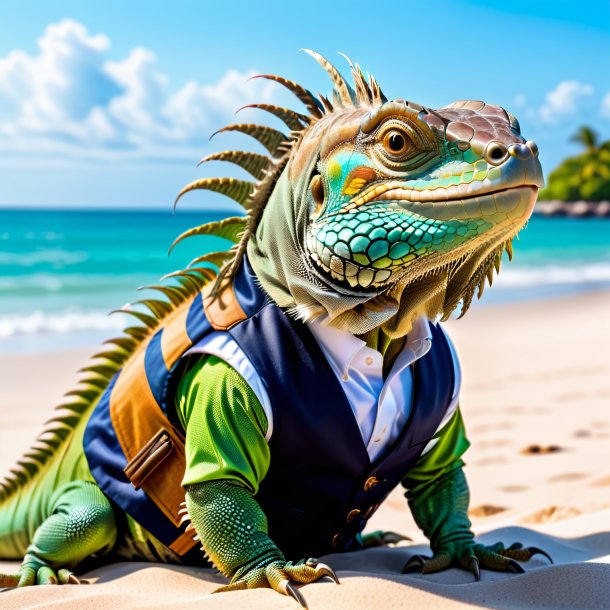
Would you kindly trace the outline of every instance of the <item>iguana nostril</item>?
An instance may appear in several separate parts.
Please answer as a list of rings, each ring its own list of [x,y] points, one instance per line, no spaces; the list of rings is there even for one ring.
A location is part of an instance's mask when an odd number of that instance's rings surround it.
[[[537,145],[534,141],[528,141],[527,140],[526,145],[530,150],[531,152],[533,157],[537,159],[539,152]]]
[[[532,155],[532,150],[525,144],[518,143],[516,144],[511,144],[508,150],[510,155],[515,157],[521,160],[525,160],[529,159]]]
[[[507,147],[503,144],[499,142],[489,142],[486,147],[483,155],[486,161],[492,165],[498,165],[505,161],[509,154]]]

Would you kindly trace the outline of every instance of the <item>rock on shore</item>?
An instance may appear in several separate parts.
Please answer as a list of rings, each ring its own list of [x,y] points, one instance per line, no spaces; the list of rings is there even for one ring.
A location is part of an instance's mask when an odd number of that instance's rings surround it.
[[[544,201],[538,201],[534,212],[544,216],[558,216],[581,218],[587,217],[610,218],[610,201],[585,201],[583,200],[570,202],[555,200],[548,200]]]

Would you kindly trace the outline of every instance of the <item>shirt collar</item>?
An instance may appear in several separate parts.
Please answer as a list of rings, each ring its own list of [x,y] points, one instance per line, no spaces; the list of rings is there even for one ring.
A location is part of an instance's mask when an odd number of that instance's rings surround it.
[[[366,343],[352,334],[318,322],[312,322],[307,325],[314,336],[329,362],[335,369],[339,371],[342,377],[346,377],[352,361],[358,352],[364,347],[366,347]]]
[[[318,322],[310,322],[308,326],[331,365],[344,377],[348,376],[351,363],[356,355],[364,348],[366,348],[366,343],[352,334]],[[411,331],[403,348],[395,365],[401,369],[409,365],[426,354],[431,346],[432,336],[429,322],[425,316],[419,316],[414,321]]]
[[[420,316],[414,320],[411,331],[407,336],[407,340],[403,348],[396,359],[390,375],[400,374],[401,371],[428,353],[431,347],[432,341],[432,335],[430,327],[430,323],[425,316]]]

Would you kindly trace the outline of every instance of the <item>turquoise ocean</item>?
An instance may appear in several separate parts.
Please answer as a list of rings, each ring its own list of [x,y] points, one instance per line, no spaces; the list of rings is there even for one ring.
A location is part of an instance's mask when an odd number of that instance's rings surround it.
[[[229,246],[228,242],[216,238],[193,237],[178,245],[168,258],[168,249],[175,237],[190,227],[224,217],[226,213],[154,211],[14,210],[0,209],[0,353],[44,351],[91,344],[116,335],[127,322],[127,316],[107,314],[112,310],[143,297],[135,288],[156,283],[161,276],[183,267],[199,254]],[[515,255],[512,263],[504,262],[502,271],[477,307],[518,300],[551,298],[568,293],[590,291],[610,286],[610,220],[547,218],[535,216],[514,244]]]

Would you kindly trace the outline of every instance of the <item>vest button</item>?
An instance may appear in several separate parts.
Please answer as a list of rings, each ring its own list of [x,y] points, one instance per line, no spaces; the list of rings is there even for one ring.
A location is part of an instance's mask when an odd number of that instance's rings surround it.
[[[351,522],[361,514],[361,510],[359,509],[352,509],[348,514],[346,518],[346,522],[349,523]]]
[[[374,476],[370,476],[365,482],[363,487],[364,491],[368,491],[380,482],[381,481]]]
[[[341,543],[342,541],[342,536],[341,538],[340,534],[335,534],[332,539],[332,542],[333,548],[337,549]]]

